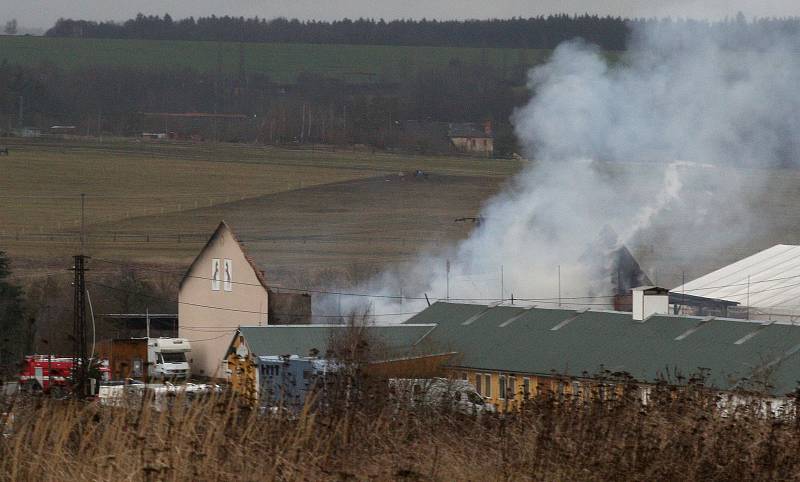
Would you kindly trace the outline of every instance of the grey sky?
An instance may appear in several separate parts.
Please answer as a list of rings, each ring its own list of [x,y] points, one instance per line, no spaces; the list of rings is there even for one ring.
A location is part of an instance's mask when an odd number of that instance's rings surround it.
[[[734,15],[740,10],[748,16],[800,16],[800,1],[796,0],[540,0],[392,0],[132,0],[0,0],[0,21],[17,18],[21,27],[30,28],[48,28],[60,17],[66,17],[99,20],[121,20],[129,18],[140,12],[147,14],[160,14],[169,13],[174,17],[218,15],[256,16],[270,18],[281,16],[302,18],[329,19],[366,17],[391,19],[398,18],[505,18],[515,16],[529,16],[559,12],[608,14],[624,16],[661,16],[707,18],[721,18]]]

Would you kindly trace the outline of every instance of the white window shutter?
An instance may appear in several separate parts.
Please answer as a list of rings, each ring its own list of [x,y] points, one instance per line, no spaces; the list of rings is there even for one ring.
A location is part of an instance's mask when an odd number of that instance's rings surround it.
[[[214,291],[219,291],[220,289],[221,272],[220,259],[215,258],[212,259],[211,274],[211,289]]]
[[[225,291],[232,291],[233,282],[232,277],[232,260],[228,259],[224,260],[223,278],[224,282],[223,285]]]

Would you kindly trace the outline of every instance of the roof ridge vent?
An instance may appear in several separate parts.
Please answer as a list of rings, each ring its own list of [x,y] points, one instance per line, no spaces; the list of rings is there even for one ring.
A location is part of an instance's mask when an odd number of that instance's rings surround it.
[[[557,331],[570,323],[576,319],[581,315],[587,312],[589,308],[582,308],[574,313],[573,315],[563,320],[556,325],[549,330],[551,331]]]
[[[691,328],[675,338],[674,337],[674,341],[681,341],[700,329],[702,326],[715,319],[715,317],[711,316],[702,319],[698,324]]]
[[[535,308],[536,304],[531,306],[523,308],[522,312],[510,318],[499,325],[499,327],[506,327],[508,326],[515,321],[519,319],[529,312],[531,309]]]
[[[471,324],[486,313],[487,312],[493,308],[497,306],[497,304],[496,303],[493,307],[492,304],[488,305],[484,308],[484,309],[462,322],[462,326],[467,326]]]
[[[775,320],[770,320],[759,324],[759,327],[755,330],[747,334],[738,340],[733,343],[736,345],[740,345],[746,342],[754,337],[759,333],[766,327],[771,325],[775,323]]]

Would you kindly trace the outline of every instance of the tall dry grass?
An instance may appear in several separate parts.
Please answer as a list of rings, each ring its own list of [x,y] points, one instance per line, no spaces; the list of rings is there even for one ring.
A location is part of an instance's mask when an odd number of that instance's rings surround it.
[[[715,409],[713,396],[697,388],[675,393],[668,389],[655,389],[646,408],[631,395],[611,403],[559,401],[545,395],[530,402],[518,412],[477,417],[452,413],[445,409],[393,405],[380,391],[351,389],[345,396],[309,406],[301,414],[260,415],[225,393],[194,401],[176,400],[167,408],[158,411],[149,403],[133,403],[126,407],[111,407],[90,403],[23,398],[5,399],[3,411],[14,415],[12,425],[5,418],[7,436],[0,436],[0,479],[7,480],[458,480],[783,480],[800,478],[800,427],[791,413],[772,417],[747,404],[726,415]]]

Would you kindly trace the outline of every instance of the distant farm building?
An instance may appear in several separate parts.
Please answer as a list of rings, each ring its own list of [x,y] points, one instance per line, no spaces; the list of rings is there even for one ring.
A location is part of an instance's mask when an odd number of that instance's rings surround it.
[[[670,300],[681,313],[704,315],[719,315],[743,318],[770,320],[788,320],[795,321],[800,319],[800,245],[776,245],[767,249],[681,285],[671,290]]]
[[[52,125],[49,129],[49,134],[55,136],[68,136],[77,134],[77,130],[76,126],[72,125]]]
[[[494,153],[494,134],[492,126],[488,121],[482,124],[476,123],[452,123],[428,121],[406,120],[399,125],[398,139],[399,145],[427,153],[456,154],[485,157],[492,157]]]
[[[483,124],[467,123],[453,123],[449,124],[448,133],[448,137],[452,146],[455,151],[492,158],[494,150],[494,135],[491,122],[487,121]]]
[[[179,287],[179,336],[192,341],[192,357],[191,364],[193,375],[218,379],[225,378],[226,367],[222,364],[230,341],[239,326],[261,326],[279,324],[308,324],[311,320],[311,297],[305,293],[286,293],[268,285],[265,273],[259,269],[246,252],[231,228],[223,221],[219,225],[209,240],[188,269]]]
[[[41,129],[34,127],[21,127],[12,130],[14,136],[28,138],[37,137],[41,137],[42,133]]]
[[[147,130],[142,133],[142,137],[153,139],[173,139],[199,141],[206,139],[212,139],[228,141],[237,141],[254,138],[257,128],[255,116],[236,113],[180,112],[140,112],[142,127]]]

